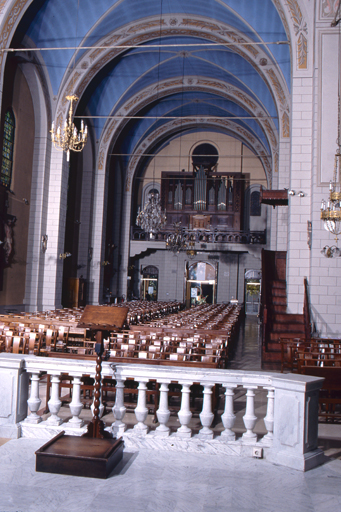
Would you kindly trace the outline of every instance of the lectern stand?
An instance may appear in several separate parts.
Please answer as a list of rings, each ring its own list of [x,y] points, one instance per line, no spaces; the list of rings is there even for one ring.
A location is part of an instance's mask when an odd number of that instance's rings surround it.
[[[123,439],[113,439],[111,434],[104,429],[104,423],[99,417],[102,357],[103,353],[103,334],[115,328],[122,328],[129,309],[125,307],[95,306],[86,306],[78,327],[90,329],[96,337],[96,343],[95,348],[97,356],[96,363],[94,411],[92,420],[88,426],[87,432],[81,437],[65,435],[64,430],[36,451],[36,471],[97,478],[107,478],[113,469],[121,459],[123,455]]]

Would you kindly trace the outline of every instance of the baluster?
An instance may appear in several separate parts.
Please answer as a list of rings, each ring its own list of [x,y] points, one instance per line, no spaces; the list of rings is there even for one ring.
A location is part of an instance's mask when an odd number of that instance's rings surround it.
[[[138,433],[146,435],[148,431],[148,427],[144,423],[147,417],[148,413],[148,409],[146,406],[146,400],[147,384],[148,380],[140,380],[138,388],[138,398],[137,405],[135,409],[135,415],[138,422],[134,427],[134,430]]]
[[[61,402],[59,398],[59,384],[60,380],[59,375],[52,375],[51,382],[51,397],[48,403],[49,410],[52,415],[45,421],[51,425],[60,425],[63,421],[58,415],[61,406]]]
[[[168,386],[169,382],[162,382],[160,388],[160,400],[159,407],[156,413],[160,425],[156,428],[155,432],[157,436],[165,437],[169,435],[170,431],[169,427],[166,427],[170,417],[170,412],[168,406],[168,393],[169,389]]]
[[[181,407],[178,413],[178,417],[181,425],[177,430],[177,435],[184,437],[191,437],[192,431],[188,426],[192,417],[192,413],[190,410],[190,387],[193,383],[179,383],[182,384],[181,397]]]
[[[274,388],[270,387],[263,388],[268,390],[267,399],[268,399],[267,404],[267,411],[266,415],[264,419],[265,426],[268,432],[262,439],[261,442],[266,442],[268,441],[272,442],[273,438],[274,416],[274,400],[275,392]]]
[[[115,404],[112,410],[116,421],[112,425],[112,430],[113,434],[117,437],[121,437],[123,433],[127,428],[125,424],[124,424],[122,420],[126,412],[126,408],[124,405],[124,381],[116,378],[116,389]]]
[[[72,416],[68,423],[74,427],[80,428],[84,425],[84,421],[79,418],[81,412],[83,408],[83,404],[81,402],[81,378],[77,376],[74,376],[73,381],[72,400],[69,406]]]
[[[31,373],[31,383],[30,396],[27,402],[31,413],[26,417],[25,422],[30,423],[34,423],[36,424],[42,421],[42,419],[37,413],[39,409],[41,403],[41,399],[39,397],[39,382],[40,380],[39,373]]]
[[[257,386],[247,386],[246,401],[246,411],[243,417],[244,425],[247,430],[242,437],[245,442],[253,442],[257,440],[257,435],[253,432],[257,419],[254,412],[254,400],[255,394],[254,389],[257,389]]]
[[[223,425],[225,429],[221,434],[221,436],[228,441],[234,441],[236,437],[234,432],[231,430],[235,423],[236,416],[234,413],[234,388],[232,387],[225,386],[226,390],[225,391],[225,407],[223,415],[221,417]]]
[[[203,406],[202,411],[199,415],[201,423],[203,427],[199,432],[200,437],[204,437],[206,439],[213,439],[213,431],[209,428],[211,425],[214,418],[214,415],[212,411],[212,390],[213,384],[205,384],[203,394]]]

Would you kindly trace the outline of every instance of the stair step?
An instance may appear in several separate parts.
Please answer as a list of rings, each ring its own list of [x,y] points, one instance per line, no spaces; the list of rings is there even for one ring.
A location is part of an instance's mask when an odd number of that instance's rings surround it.
[[[269,298],[271,302],[271,298],[276,297],[286,297],[286,290],[281,288],[274,288],[271,290],[271,294]]]
[[[287,310],[286,304],[282,304],[284,305],[272,305],[272,311],[277,314],[278,313],[286,313],[286,308]]]
[[[270,342],[267,344],[266,351],[269,352],[281,352],[281,344],[278,342]]]
[[[272,329],[270,329],[274,332],[286,333],[289,332],[299,332],[304,333],[305,331],[304,332],[305,327],[304,324],[298,323],[294,323],[290,322],[286,323],[281,323],[273,322]]]
[[[280,363],[281,361],[281,356],[280,352],[264,352],[263,350],[262,357],[262,362],[270,362],[274,363],[275,362]]]
[[[277,341],[277,343],[280,338],[283,339],[288,339],[299,338],[301,339],[305,337],[303,332],[293,331],[291,332],[270,332],[269,337],[271,342],[272,341]]]
[[[286,289],[286,281],[280,280],[274,280],[270,282],[272,288],[279,288],[287,290]]]
[[[287,302],[286,297],[277,297],[272,299],[272,304],[269,304],[269,307],[280,305],[285,306],[287,305]]]
[[[291,323],[304,324],[304,318],[303,314],[289,314],[291,313],[280,314],[276,313],[273,317],[273,321],[277,323]]]

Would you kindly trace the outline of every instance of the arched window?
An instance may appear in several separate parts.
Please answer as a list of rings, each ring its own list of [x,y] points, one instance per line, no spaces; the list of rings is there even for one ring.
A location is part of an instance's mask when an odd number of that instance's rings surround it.
[[[13,158],[14,137],[15,127],[15,122],[13,113],[10,108],[5,115],[4,130],[3,140],[2,157],[0,180],[2,185],[9,187],[11,183],[12,176]]]
[[[250,200],[250,216],[261,216],[261,211],[260,196],[260,192],[258,191],[254,191],[251,193]]]

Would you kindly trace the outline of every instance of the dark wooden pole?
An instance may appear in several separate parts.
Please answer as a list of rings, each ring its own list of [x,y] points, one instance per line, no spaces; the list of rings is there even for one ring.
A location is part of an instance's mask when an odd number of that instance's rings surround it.
[[[95,393],[93,420],[89,423],[87,431],[84,435],[84,437],[99,438],[101,439],[106,438],[112,438],[112,435],[108,432],[104,430],[105,426],[103,421],[99,418],[100,395],[101,391],[101,379],[102,359],[102,355],[104,350],[103,343],[103,333],[101,330],[97,330],[96,335],[96,343],[95,350],[97,355],[96,362],[95,387]]]

